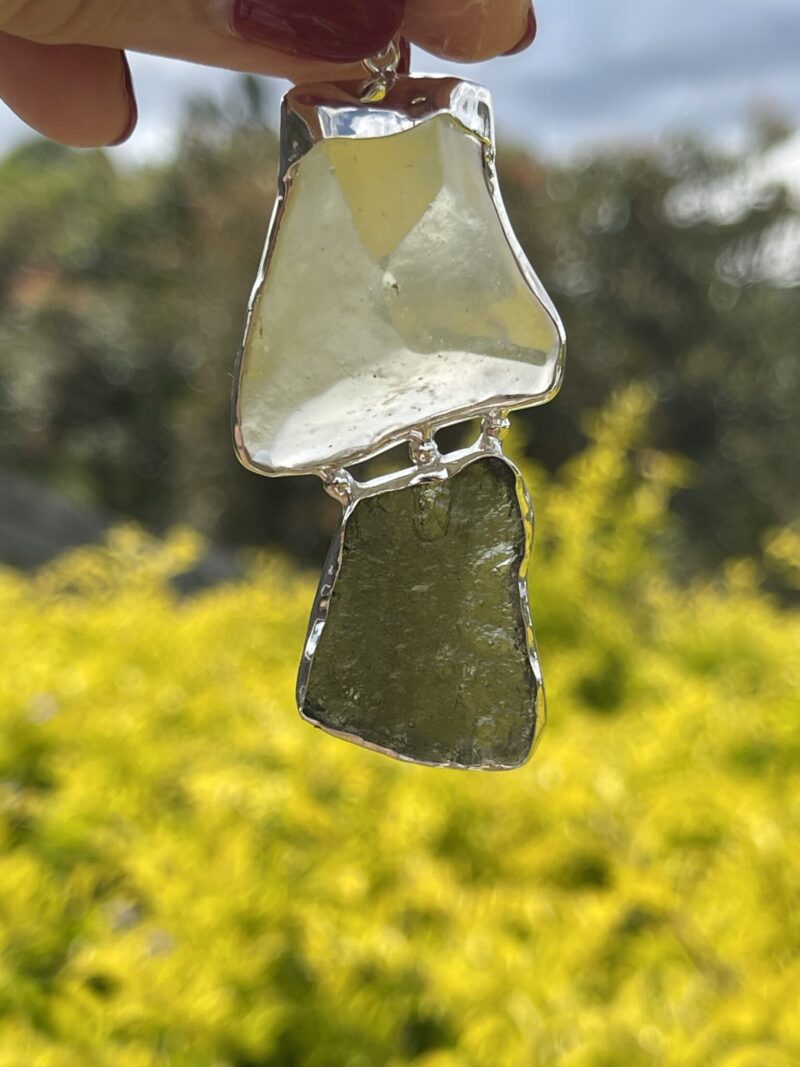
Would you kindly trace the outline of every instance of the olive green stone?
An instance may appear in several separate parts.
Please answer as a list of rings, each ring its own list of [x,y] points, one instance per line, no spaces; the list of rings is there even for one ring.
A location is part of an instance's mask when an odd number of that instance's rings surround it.
[[[478,458],[448,480],[386,492],[358,502],[340,532],[341,562],[332,591],[327,619],[314,649],[307,688],[300,687],[302,715],[319,726],[405,759],[432,764],[476,768],[516,767],[528,757],[535,733],[539,686],[529,643],[529,621],[520,586],[530,542],[530,523],[521,506],[517,471],[501,458]]]

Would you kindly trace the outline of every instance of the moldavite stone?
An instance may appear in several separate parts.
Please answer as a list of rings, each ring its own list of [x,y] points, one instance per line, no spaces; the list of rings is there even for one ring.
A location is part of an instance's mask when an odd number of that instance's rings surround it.
[[[346,522],[341,541],[341,565],[333,588],[327,620],[317,643],[301,707],[302,715],[324,728],[409,760],[473,768],[516,767],[528,757],[535,732],[539,686],[529,650],[528,621],[520,589],[520,574],[525,568],[530,541],[529,521],[521,512],[516,471],[502,458],[478,458],[449,480],[387,492],[360,501]]]
[[[505,228],[489,188],[481,140],[444,112],[402,132],[376,137],[332,137],[318,141],[291,167],[282,208],[273,224],[263,282],[254,302],[239,371],[237,447],[248,464],[270,474],[310,472],[326,465],[339,466],[377,450],[378,444],[401,440],[412,426],[443,423],[496,407],[524,406],[547,398],[557,386],[561,339],[557,325],[536,292],[530,268]]]

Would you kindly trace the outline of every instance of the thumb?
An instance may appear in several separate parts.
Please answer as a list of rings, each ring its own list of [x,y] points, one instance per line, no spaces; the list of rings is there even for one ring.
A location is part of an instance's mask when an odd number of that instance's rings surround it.
[[[24,121],[51,139],[79,147],[115,144],[127,139],[136,124],[137,112],[128,65],[123,52],[115,49],[83,45],[46,45],[0,32],[0,97]]]

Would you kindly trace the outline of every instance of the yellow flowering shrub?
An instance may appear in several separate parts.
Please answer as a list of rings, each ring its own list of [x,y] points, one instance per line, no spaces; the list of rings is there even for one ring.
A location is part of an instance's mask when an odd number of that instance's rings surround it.
[[[0,1067],[518,1067],[650,1067],[791,1067],[800,1061],[800,620],[760,593],[754,567],[737,562],[717,584],[679,589],[665,577],[654,542],[665,533],[667,495],[684,474],[672,459],[631,448],[647,411],[647,397],[634,389],[593,422],[591,446],[555,481],[531,471],[539,524],[531,583],[550,706],[550,721],[534,759],[518,773],[472,774],[405,766],[318,733],[300,721],[292,703],[295,671],[316,580],[277,558],[256,561],[247,579],[179,602],[167,581],[199,551],[192,534],[178,531],[162,543],[126,528],[113,533],[106,547],[75,551],[32,578],[5,571],[0,577],[3,649],[0,694]]]

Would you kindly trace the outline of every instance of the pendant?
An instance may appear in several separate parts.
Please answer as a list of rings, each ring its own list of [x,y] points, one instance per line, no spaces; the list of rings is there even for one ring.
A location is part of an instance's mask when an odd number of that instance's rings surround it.
[[[534,518],[520,473],[502,452],[509,410],[545,403],[557,393],[563,372],[564,336],[559,317],[511,231],[497,187],[490,97],[483,87],[455,78],[395,74],[390,59],[367,64],[368,81],[297,86],[282,101],[279,191],[250,307],[234,385],[234,444],[240,462],[256,473],[272,476],[316,474],[343,509],[313,607],[297,685],[298,710],[306,720],[337,736],[404,760],[435,766],[495,769],[518,767],[527,759],[544,720],[544,695],[526,588]],[[358,481],[347,469],[405,441],[410,449],[407,467],[368,481]],[[441,455],[434,434],[444,426],[476,418],[483,420],[474,445]]]

